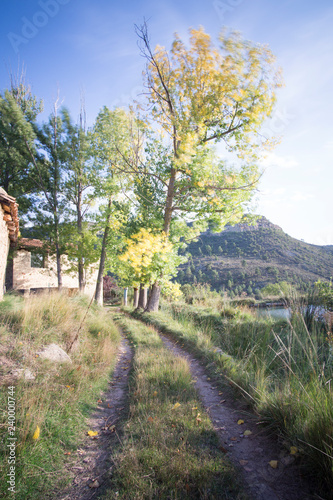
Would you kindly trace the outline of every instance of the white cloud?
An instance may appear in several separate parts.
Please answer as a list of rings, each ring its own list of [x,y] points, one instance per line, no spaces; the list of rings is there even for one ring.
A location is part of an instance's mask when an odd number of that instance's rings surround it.
[[[272,166],[287,169],[298,167],[299,165],[298,161],[291,156],[290,155],[286,156],[280,156],[275,153],[270,153],[268,156],[261,161],[261,165],[265,167],[270,167]]]
[[[329,140],[329,141],[323,146],[328,149],[333,149],[333,140]]]
[[[290,200],[297,202],[303,201],[307,201],[310,199],[314,198],[314,195],[310,193],[306,193],[298,191],[297,193],[297,191],[290,196]]]

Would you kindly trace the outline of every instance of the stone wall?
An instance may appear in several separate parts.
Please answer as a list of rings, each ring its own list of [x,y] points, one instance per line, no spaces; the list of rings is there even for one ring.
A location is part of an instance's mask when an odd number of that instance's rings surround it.
[[[8,230],[7,225],[4,219],[5,213],[0,203],[0,300],[4,299],[3,298],[5,279],[5,275],[6,269],[7,259],[10,243]]]
[[[31,251],[24,249],[14,251],[12,277],[13,289],[23,291],[28,294],[31,290],[58,288],[56,260],[54,256],[46,256],[44,260],[44,268],[31,267]],[[62,256],[62,272],[63,288],[74,289],[78,290],[79,286],[77,273],[68,273],[69,265],[66,256]],[[95,291],[98,268],[92,266],[90,270],[89,276],[87,276],[87,283],[85,289],[85,294],[92,297]]]

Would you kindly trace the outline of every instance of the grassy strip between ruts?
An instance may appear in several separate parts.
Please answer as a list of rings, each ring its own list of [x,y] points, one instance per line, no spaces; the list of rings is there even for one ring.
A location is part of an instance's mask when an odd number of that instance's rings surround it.
[[[112,489],[103,497],[109,499],[179,499],[183,498],[196,499],[243,499],[247,498],[241,487],[234,469],[219,447],[218,439],[208,415],[199,403],[188,364],[183,358],[176,357],[163,344],[156,330],[130,318],[119,316],[118,321],[124,331],[132,341],[135,347],[135,354],[129,394],[130,404],[129,417],[124,429],[123,443],[114,457],[115,467],[112,478]]]
[[[188,318],[174,318],[166,310],[157,313],[143,314],[133,312],[134,316],[179,340],[204,361],[221,381],[226,377],[243,391],[262,421],[266,423],[286,440],[286,445],[298,448],[297,457],[313,478],[326,499],[333,500],[332,482],[333,478],[333,399],[330,384],[331,359],[327,357],[322,366],[319,361],[320,344],[316,337],[316,332],[312,332],[312,336],[302,324],[291,326],[287,337],[288,343],[282,340],[282,335],[275,334],[276,342],[280,343],[281,357],[277,353],[273,370],[267,360],[271,355],[271,350],[267,342],[260,335],[258,330],[258,338],[247,355],[242,359],[236,359],[216,348],[212,340],[215,334],[208,325],[201,327]],[[240,327],[229,327],[235,336]],[[257,356],[258,360],[251,364],[251,356]],[[223,332],[220,332],[221,338],[220,342],[223,343]],[[260,367],[261,363],[261,369],[253,370],[253,366]],[[260,345],[266,342],[266,350]],[[279,359],[281,367],[276,363]]]
[[[58,498],[58,493],[72,478],[70,467],[78,447],[88,436],[86,419],[95,408],[102,391],[106,389],[110,374],[115,364],[120,337],[118,330],[107,313],[93,305],[85,319],[88,303],[83,297],[70,297],[56,293],[49,295],[32,297],[24,300],[14,296],[7,296],[0,306],[0,333],[1,385],[0,446],[0,498],[14,498],[18,500],[41,500]],[[81,326],[78,342],[70,353],[71,363],[56,363],[41,358],[35,353],[44,345],[55,343],[64,348],[71,343]],[[9,426],[9,407],[8,389],[14,385],[15,412],[14,433],[16,440],[14,463],[10,455]],[[10,370],[18,368],[29,371],[36,376],[34,380],[17,379],[10,376]],[[15,467],[15,493],[8,491],[10,467]]]

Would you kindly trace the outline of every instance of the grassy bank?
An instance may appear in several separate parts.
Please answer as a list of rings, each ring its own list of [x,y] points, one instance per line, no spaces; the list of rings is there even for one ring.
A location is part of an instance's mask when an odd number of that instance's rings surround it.
[[[142,319],[181,340],[210,364],[213,362],[218,375],[225,376],[236,383],[250,402],[262,421],[267,423],[291,445],[297,446],[298,456],[310,474],[320,478],[325,490],[326,498],[333,498],[331,487],[333,483],[333,395],[332,391],[333,369],[333,357],[332,346],[324,329],[314,324],[310,333],[300,316],[295,315],[292,324],[255,319],[240,311],[238,317],[227,318],[210,311],[205,311],[185,305],[165,306],[163,310],[157,313],[141,315]]]
[[[118,331],[108,315],[99,308],[91,307],[84,321],[84,318],[89,304],[81,297],[71,298],[58,294],[33,297],[25,300],[9,295],[0,303],[1,369],[1,408],[4,410],[1,415],[1,442],[0,446],[1,466],[0,498],[10,498],[7,481],[9,452],[8,417],[8,386],[14,386],[16,429],[16,455],[15,472],[16,477],[15,496],[16,500],[56,498],[56,491],[69,482],[68,465],[77,448],[86,437],[87,427],[85,419],[95,407],[102,390],[106,389],[109,377],[115,363],[117,349],[120,339]],[[79,330],[79,340],[74,345],[70,353],[72,363],[57,363],[42,359],[35,353],[44,345],[55,343],[67,351]],[[29,369],[36,379],[30,381],[15,377],[9,373],[18,368]]]
[[[218,441],[209,418],[198,401],[187,362],[174,356],[164,345],[154,329],[148,327],[140,322],[127,318],[121,318],[120,322],[123,329],[133,342],[135,349],[134,365],[130,385],[130,411],[129,418],[125,426],[122,446],[114,459],[115,463],[112,479],[113,489],[105,498],[140,499],[179,499],[183,498],[196,499],[241,499],[245,497],[241,492],[234,470],[219,447]]]

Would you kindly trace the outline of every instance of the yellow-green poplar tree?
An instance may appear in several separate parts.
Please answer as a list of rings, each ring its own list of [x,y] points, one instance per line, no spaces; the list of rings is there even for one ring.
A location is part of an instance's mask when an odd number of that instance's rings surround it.
[[[184,257],[179,256],[175,250],[173,243],[168,239],[164,233],[155,233],[148,229],[142,227],[139,231],[126,240],[126,250],[118,257],[122,264],[118,270],[118,272],[127,283],[135,287],[145,287],[158,280],[160,284],[163,284],[167,292],[176,294],[177,290],[170,281],[179,264],[184,261]],[[139,302],[138,306],[145,307]]]
[[[234,223],[239,221],[260,177],[256,161],[264,149],[271,145],[260,134],[260,128],[264,120],[271,115],[276,98],[276,89],[281,86],[281,73],[275,66],[275,58],[267,47],[242,39],[239,33],[222,31],[219,39],[220,47],[216,48],[203,28],[190,30],[189,48],[176,34],[170,53],[158,46],[152,51],[146,24],[136,29],[142,44],[141,50],[147,62],[144,76],[147,98],[147,116],[153,127],[160,128],[161,141],[170,148],[164,171],[159,163],[159,176],[165,187],[163,233],[169,237],[172,220],[185,213],[201,218],[214,217],[222,225],[228,222]],[[236,167],[228,167],[225,162],[218,161],[211,148],[216,142],[223,142],[226,150],[242,163]],[[154,284],[147,307],[147,311],[157,310],[159,302],[160,284],[158,279]]]

